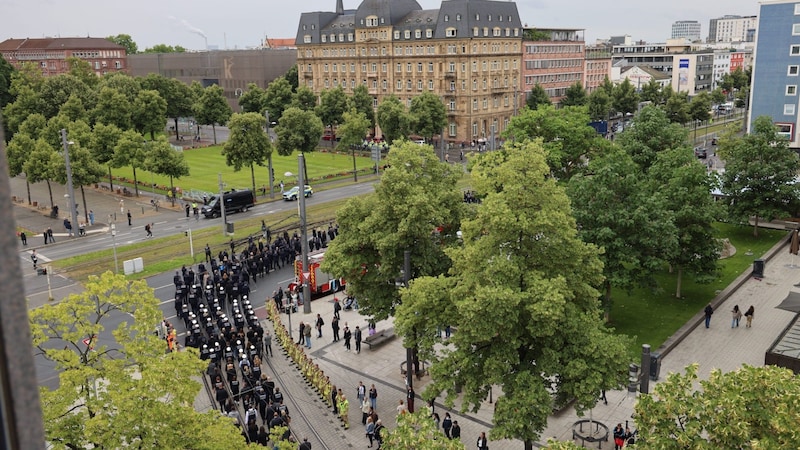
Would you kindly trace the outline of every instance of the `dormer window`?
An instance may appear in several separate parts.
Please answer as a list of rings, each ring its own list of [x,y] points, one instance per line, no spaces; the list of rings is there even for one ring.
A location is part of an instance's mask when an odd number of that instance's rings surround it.
[[[400,31],[396,30],[394,32],[394,38],[395,40],[399,40],[400,38]]]
[[[432,38],[432,36],[433,34],[431,29],[427,29],[426,32],[426,38]]]
[[[323,43],[327,42],[327,35],[322,34],[321,36],[321,40]]]
[[[404,34],[404,38],[406,39],[410,39],[411,35],[411,34],[410,30],[405,30]]]
[[[461,19],[461,14],[457,14],[456,17],[456,21],[460,21]]]
[[[304,31],[307,30],[307,25],[304,24],[302,28],[303,28]]]
[[[311,35],[304,35],[304,43],[308,44],[312,42],[312,38]]]
[[[446,29],[446,34],[445,32],[446,37],[456,37],[457,33],[457,32],[456,28],[452,28],[452,27]]]
[[[444,17],[444,21],[447,22],[449,22],[449,15],[445,15]]]
[[[336,42],[336,35],[332,34],[330,36],[330,42]]]
[[[415,30],[415,37],[416,39],[420,39],[421,37],[421,30]]]
[[[366,26],[369,27],[377,27],[378,25],[378,17],[376,16],[370,16],[366,18]]]
[[[312,24],[311,27],[312,30],[316,29],[315,28],[315,24]]]

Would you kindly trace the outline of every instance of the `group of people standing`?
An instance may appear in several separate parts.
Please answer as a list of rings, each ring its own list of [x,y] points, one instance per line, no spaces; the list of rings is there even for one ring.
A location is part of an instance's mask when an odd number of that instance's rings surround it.
[[[743,315],[746,320],[746,328],[750,328],[752,325],[752,321],[754,317],[754,305],[750,306],[747,311],[743,314],[742,313],[738,305],[735,305],[731,311],[732,319],[731,324],[731,328],[739,327],[740,321]],[[709,303],[704,310],[704,317],[705,329],[710,327],[711,318],[714,312],[713,308]]]

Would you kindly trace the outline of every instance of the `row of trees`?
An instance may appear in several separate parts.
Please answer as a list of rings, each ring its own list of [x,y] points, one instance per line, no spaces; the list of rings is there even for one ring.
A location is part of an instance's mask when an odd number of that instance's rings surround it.
[[[179,45],[172,46],[165,44],[157,44],[140,52],[137,44],[129,34],[119,34],[114,36],[108,36],[106,39],[124,47],[127,55],[131,55],[139,53],[181,53],[186,52],[186,48]]]
[[[591,120],[606,120],[618,113],[626,116],[637,112],[640,102],[649,102],[664,109],[672,123],[686,124],[691,121],[708,121],[711,117],[712,104],[722,104],[730,98],[735,98],[737,107],[744,107],[749,90],[750,73],[737,68],[733,73],[723,75],[716,88],[711,92],[702,92],[690,99],[686,91],[674,92],[670,86],[661,86],[654,78],[638,90],[627,78],[619,84],[614,84],[606,77],[599,88],[588,94],[579,81],[568,88],[560,102],[560,106],[588,106]],[[542,86],[537,84],[532,90],[526,101],[527,106],[532,109],[551,104],[549,97]]]

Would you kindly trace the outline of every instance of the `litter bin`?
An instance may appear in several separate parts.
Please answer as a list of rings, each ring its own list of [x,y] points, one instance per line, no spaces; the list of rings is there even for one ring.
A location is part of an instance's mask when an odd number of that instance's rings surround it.
[[[234,232],[234,223],[230,222],[226,222],[226,232],[230,234],[233,234]]]
[[[758,278],[762,278],[764,277],[765,265],[765,261],[762,259],[756,259],[753,263],[753,269],[752,276]]]
[[[635,364],[631,363],[629,366],[628,392],[634,393],[638,390],[639,380],[639,367]]]
[[[657,381],[659,377],[661,362],[660,353],[651,353],[650,362],[650,380]]]

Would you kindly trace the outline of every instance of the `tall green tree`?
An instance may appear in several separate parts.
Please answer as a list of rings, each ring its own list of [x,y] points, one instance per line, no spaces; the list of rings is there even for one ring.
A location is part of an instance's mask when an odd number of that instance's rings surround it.
[[[451,408],[458,396],[462,411],[479,409],[494,385],[503,393],[495,398],[492,439],[521,438],[529,449],[544,429],[555,402],[573,398],[579,415],[596,404],[601,390],[616,387],[624,381],[627,368],[627,339],[612,333],[601,321],[598,287],[603,279],[599,248],[580,241],[565,192],[549,174],[543,147],[534,141],[506,145],[501,151],[481,154],[472,167],[473,186],[483,199],[472,218],[461,221],[464,242],[445,251],[454,266],[445,275],[416,277],[402,294],[395,321],[397,332],[419,344],[421,358],[430,361],[431,382],[421,396],[430,399],[445,393],[444,403]],[[449,324],[459,331],[443,342],[436,328]]]
[[[377,117],[377,121],[381,129],[385,141],[392,145],[397,139],[406,138],[410,132],[410,117],[404,104],[396,97],[390,94],[383,99],[378,106]]]
[[[564,96],[560,101],[560,106],[582,106],[588,104],[588,97],[584,88],[581,82],[577,81],[568,88],[567,89]]]
[[[62,105],[59,111],[59,115],[63,115],[71,121],[84,120],[85,122],[88,118],[88,113],[85,109],[80,99],[75,95],[71,95],[69,99]]]
[[[24,172],[25,164],[32,155],[36,147],[37,143],[36,139],[32,138],[28,133],[18,131],[10,141],[6,148],[6,155],[9,167],[9,176],[15,177]],[[30,177],[25,176],[28,201],[29,206],[32,203],[30,189]]]
[[[296,92],[299,86],[298,72],[298,68],[297,64],[292,65],[282,77],[288,82],[291,87],[293,93]]]
[[[317,95],[307,86],[300,86],[293,95],[290,106],[299,108],[299,109],[313,112],[317,105]]]
[[[374,101],[372,95],[370,95],[367,87],[363,84],[359,84],[353,91],[353,93],[349,100],[350,109],[355,108],[358,112],[362,113],[369,122],[369,129],[374,130],[376,122],[375,109],[373,106]]]
[[[293,94],[292,87],[285,77],[279,77],[268,84],[264,94],[264,98],[266,109],[270,114],[270,121],[279,121],[286,107],[291,103]]]
[[[276,128],[276,132],[278,137],[277,144],[278,154],[282,156],[289,156],[296,150],[303,152],[313,152],[317,147],[324,131],[324,127],[319,117],[312,111],[304,111],[294,107],[291,107],[285,110]]]
[[[613,106],[616,111],[625,115],[632,114],[638,111],[639,96],[637,93],[635,88],[627,77],[623,82],[614,87],[612,98],[613,98]]]
[[[166,117],[174,120],[174,128],[176,140],[179,138],[179,118],[184,117],[190,117],[193,113],[193,107],[195,100],[194,95],[189,86],[178,80],[164,77],[157,74],[149,74],[141,80],[142,89],[156,90],[167,103]]]
[[[11,92],[11,85],[12,75],[15,71],[14,67],[9,63],[5,59],[1,54],[0,57],[0,111],[15,98],[14,97]]]
[[[112,192],[114,190],[112,173],[111,171],[115,156],[115,148],[122,132],[120,129],[113,125],[96,124],[93,130],[92,137],[88,145],[95,160],[99,163],[107,166],[109,179],[109,186]]]
[[[153,46],[145,49],[142,53],[182,53],[187,52],[185,48],[179,45],[172,46],[165,44],[157,44]]]
[[[526,104],[529,108],[534,110],[538,108],[542,105],[549,105],[553,103],[550,98],[544,89],[541,85],[537,83],[534,86],[528,94],[526,100]]]
[[[691,275],[697,282],[706,283],[713,281],[716,277],[721,246],[715,235],[712,225],[723,218],[723,210],[720,202],[716,202],[709,193],[718,185],[716,175],[708,173],[704,164],[699,163],[691,148],[685,146],[659,152],[654,163],[649,172],[650,190],[654,192],[661,192],[665,199],[666,206],[672,213],[677,233],[676,247],[675,251],[665,252],[670,256],[666,259],[677,274],[676,298],[682,298],[682,282],[684,273]]]
[[[113,125],[123,130],[132,129],[132,118],[134,111],[133,105],[123,93],[113,88],[105,86],[99,92],[96,106],[92,112],[93,122],[108,125]]]
[[[169,177],[170,181],[170,192],[174,193],[170,197],[174,207],[175,197],[174,179],[179,179],[190,174],[189,166],[182,151],[173,149],[167,140],[162,137],[148,144],[147,155],[143,165],[145,169],[156,174]]]
[[[659,105],[663,103],[664,99],[662,87],[654,78],[650,78],[649,82],[642,87],[640,96],[642,101],[648,101],[655,105]]]
[[[221,125],[227,123],[232,113],[232,111],[224,96],[222,87],[215,85],[211,85],[203,90],[203,94],[199,98],[195,106],[195,118],[199,124],[208,125],[212,126],[215,146],[217,144],[216,129],[216,125]]]
[[[639,286],[657,288],[657,283],[654,275],[662,269],[676,247],[677,233],[672,212],[668,209],[662,192],[652,192],[647,189],[646,179],[642,177],[642,170],[624,150],[612,148],[610,151],[591,160],[585,174],[578,174],[571,179],[568,186],[574,216],[580,229],[579,234],[584,242],[591,243],[602,249],[603,275],[603,302],[606,314],[610,316],[612,287],[627,289]]]
[[[142,134],[149,133],[151,140],[155,139],[155,134],[160,133],[164,130],[166,121],[167,103],[159,94],[157,90],[140,90],[132,106],[132,124],[135,130]]]
[[[680,148],[686,145],[688,132],[685,128],[675,123],[671,123],[665,112],[657,106],[649,105],[635,116],[636,126],[628,129],[620,135],[616,142],[620,147],[626,151],[639,166],[643,172],[647,172],[659,153],[666,150]]]
[[[342,121],[344,112],[348,109],[347,97],[341,86],[332,89],[328,89],[321,92],[319,105],[315,108],[316,114],[320,119],[325,127],[328,127],[333,134],[338,126]],[[331,148],[335,143],[334,139],[331,139]]]
[[[611,143],[599,135],[595,129],[588,125],[590,120],[587,107],[566,107],[559,109],[552,106],[540,106],[538,110],[525,109],[517,116],[513,117],[503,136],[508,137],[512,136],[519,141],[541,139],[547,154],[547,161],[552,173],[559,179],[568,179],[578,172],[583,170],[587,161],[593,158],[596,153],[603,152]]]
[[[93,89],[77,77],[69,74],[60,74],[55,76],[47,77],[44,81],[39,92],[40,98],[44,100],[40,105],[41,109],[33,112],[41,112],[45,117],[49,119],[57,115],[62,105],[73,95],[80,99],[84,107],[89,110],[94,108],[96,95]]]
[[[596,89],[588,96],[588,110],[591,120],[609,120],[613,108],[612,103],[612,99],[604,89]]]
[[[725,102],[726,100],[726,96],[725,94],[720,87],[716,87],[711,93],[711,96],[713,104],[720,104]]]
[[[81,194],[85,223],[89,223],[88,211],[84,187],[86,185],[98,182],[105,173],[102,166],[95,160],[90,150],[82,146],[79,141],[75,141],[75,143],[69,147],[69,152],[73,185],[79,187]],[[67,185],[67,175],[64,156],[60,154],[53,154],[50,162],[53,166],[54,174],[54,180],[63,185]],[[74,199],[75,203],[77,203],[77,199]],[[89,137],[88,134],[85,139]]]
[[[337,145],[338,149],[351,152],[353,160],[353,169],[354,181],[357,182],[357,169],[355,151],[361,145],[370,129],[370,122],[362,113],[354,108],[344,113],[343,121],[338,130],[340,139]]]
[[[671,122],[683,125],[691,120],[690,110],[688,100],[688,94],[685,92],[677,92],[670,95],[666,102],[665,109],[667,115]]]
[[[718,448],[738,448],[771,449],[795,447],[797,441],[795,424],[800,418],[797,405],[800,400],[800,385],[791,370],[771,365],[760,367],[744,366],[734,371],[725,373],[717,369],[713,370],[707,380],[698,380],[698,364],[686,367],[685,374],[671,372],[665,381],[657,384],[651,394],[641,395],[636,403],[635,412],[639,434],[636,447],[656,448],[668,450]]]
[[[352,198],[336,214],[341,233],[329,246],[323,265],[324,272],[347,279],[349,291],[359,298],[360,313],[381,320],[393,315],[400,300],[400,295],[394,283],[403,268],[405,250],[411,251],[411,277],[444,274],[452,264],[443,252],[444,247],[455,244],[455,235],[463,213],[463,197],[455,185],[460,176],[458,169],[440,161],[431,148],[406,141],[392,146],[386,161],[388,166],[375,190],[373,195]]]
[[[26,175],[26,179],[31,183],[36,183],[41,181],[45,181],[48,187],[51,210],[55,205],[52,192],[51,180],[55,177],[54,167],[49,163],[53,160],[53,155],[57,154],[55,149],[49,144],[45,138],[41,137],[36,140],[35,146],[23,164],[22,170]]]
[[[107,36],[106,39],[118,45],[125,47],[126,53],[128,55],[132,55],[138,53],[138,46],[131,36],[128,34],[118,34],[114,36]]]
[[[222,153],[225,157],[227,165],[233,167],[236,172],[240,171],[244,166],[249,166],[251,172],[252,190],[256,192],[254,165],[264,166],[265,161],[272,155],[272,145],[265,131],[266,123],[265,117],[255,111],[250,113],[233,114],[227,125],[230,131],[229,140],[223,145]]]
[[[266,91],[258,87],[258,85],[254,83],[249,83],[246,90],[239,98],[238,102],[243,112],[253,112],[263,115],[267,108],[266,101]]]
[[[762,116],[755,119],[751,133],[739,138],[732,136],[727,136],[720,140],[718,154],[726,163],[725,171],[722,175],[722,192],[727,196],[728,210],[731,217],[746,222],[754,216],[754,236],[758,236],[759,219],[771,220],[777,217],[788,215],[797,201],[800,190],[796,180],[800,166],[797,153],[789,148],[787,139],[777,134],[777,130],[769,117]]]
[[[694,97],[693,97],[689,105],[690,115],[694,121],[705,122],[711,118],[711,106],[712,100],[710,95],[706,92],[702,92]]]
[[[145,147],[150,145],[145,143],[144,139],[140,134],[133,130],[127,130],[122,132],[117,141],[114,151],[114,155],[112,162],[112,167],[119,167],[130,166],[133,171],[135,195],[139,196],[137,173],[137,169],[141,169],[145,168],[145,160],[149,153],[149,149]]]
[[[412,100],[410,110],[411,121],[410,121],[412,133],[417,134],[425,138],[428,143],[431,143],[434,135],[442,133],[444,128],[447,124],[447,112],[441,98],[431,92],[426,91],[423,94],[415,96]]]
[[[44,416],[46,440],[58,448],[195,448],[199,449],[244,448],[246,444],[236,428],[229,419],[214,411],[204,413],[196,412],[192,404],[201,387],[196,378],[205,366],[194,350],[165,353],[165,343],[151,332],[163,318],[153,291],[142,281],[127,281],[124,276],[107,272],[99,277],[91,276],[83,293],[72,295],[57,303],[29,311],[34,350],[40,356],[53,363],[59,371],[59,386],[55,389],[41,388],[40,393]],[[122,314],[129,318],[112,329],[106,328],[110,318]],[[87,338],[90,345],[82,343]]]
[[[95,71],[89,62],[83,59],[75,57],[69,57],[65,59],[69,69],[68,73],[83,81],[86,85],[93,89],[97,87],[100,80]]]

